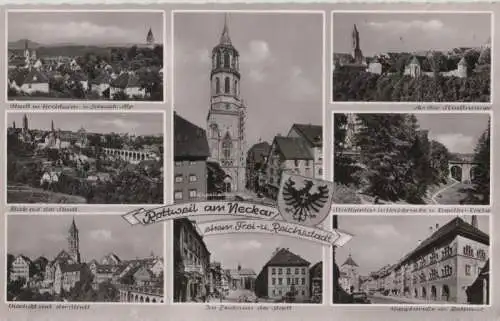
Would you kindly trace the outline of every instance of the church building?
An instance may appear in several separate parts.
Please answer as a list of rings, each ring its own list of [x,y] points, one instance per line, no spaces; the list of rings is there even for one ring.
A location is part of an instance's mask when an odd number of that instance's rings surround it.
[[[240,96],[240,82],[241,76],[239,70],[239,53],[232,44],[229,34],[229,30],[226,17],[219,43],[212,49],[212,68],[210,76],[211,84],[211,102],[207,120],[207,129],[210,152],[209,161],[217,162],[225,172],[224,189],[225,193],[245,190],[245,172],[246,144],[245,129],[246,107]]]

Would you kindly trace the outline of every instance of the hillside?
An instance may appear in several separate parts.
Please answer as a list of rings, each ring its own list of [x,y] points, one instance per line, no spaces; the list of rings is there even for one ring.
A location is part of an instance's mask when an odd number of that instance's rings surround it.
[[[32,41],[28,39],[21,39],[16,41],[10,42],[8,44],[8,49],[11,50],[23,50],[25,49],[26,41],[28,42],[28,48],[32,49],[36,49],[40,47],[41,46],[39,43]]]

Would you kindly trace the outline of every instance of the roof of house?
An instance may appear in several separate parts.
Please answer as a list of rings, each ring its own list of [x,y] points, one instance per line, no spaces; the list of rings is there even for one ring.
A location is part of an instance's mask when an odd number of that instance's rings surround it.
[[[49,81],[48,77],[42,72],[36,69],[32,69],[26,76],[23,81],[22,84],[27,84],[44,83],[48,83]],[[18,85],[20,85],[19,82]]]
[[[259,158],[268,154],[271,146],[268,142],[260,142],[256,144],[255,144],[249,149],[248,154],[250,158],[251,156],[254,160]]]
[[[205,130],[197,126],[175,113],[174,116],[174,158],[202,158],[207,159],[210,155],[210,151]]]
[[[346,265],[359,267],[356,263],[352,258],[350,254],[349,254],[348,258],[346,260],[342,265],[342,266]]]
[[[305,140],[301,138],[276,136],[273,140],[277,147],[277,150],[283,155],[285,159],[290,160],[295,160],[299,159],[306,160],[312,160],[313,156],[310,151]]]
[[[311,275],[317,275],[315,276],[322,275],[323,268],[323,264],[322,261],[320,261],[313,265],[309,270]]]
[[[296,129],[307,142],[313,147],[322,147],[322,126],[318,125],[304,124],[293,124],[291,129]]]
[[[74,264],[66,264],[61,266],[61,271],[64,273],[80,271],[84,270],[86,268],[86,264],[84,263],[78,263]]]
[[[24,255],[20,255],[17,257],[20,257],[25,261],[29,263],[30,263],[32,262],[30,258]]]
[[[134,87],[141,87],[140,80],[138,76],[133,73],[128,72],[124,72],[121,74],[115,79],[111,82],[111,86],[114,87],[122,89]]]
[[[309,262],[298,255],[293,253],[285,248],[281,248],[275,253],[271,259],[267,262],[265,266],[309,266],[311,262]]]
[[[231,277],[236,278],[234,277],[239,277],[256,276],[256,274],[254,270],[249,268],[242,268],[240,269],[233,269],[229,270]]]
[[[98,84],[96,85],[105,84],[110,84],[112,81],[112,79],[108,72],[102,71],[97,77],[90,82],[93,84]]]
[[[412,251],[403,258],[400,262],[401,263],[410,259],[418,255],[429,248],[436,246],[436,244],[442,241],[459,235],[484,244],[489,245],[489,236],[485,233],[477,228],[466,222],[460,217],[457,217],[438,229],[430,236],[422,242]]]

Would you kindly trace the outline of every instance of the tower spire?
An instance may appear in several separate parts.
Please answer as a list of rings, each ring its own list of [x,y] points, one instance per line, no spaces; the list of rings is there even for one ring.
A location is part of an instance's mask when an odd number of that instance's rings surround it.
[[[229,14],[225,13],[224,18],[224,25],[220,39],[220,44],[224,44],[229,45],[231,44],[231,40],[229,35],[228,20],[228,15]]]

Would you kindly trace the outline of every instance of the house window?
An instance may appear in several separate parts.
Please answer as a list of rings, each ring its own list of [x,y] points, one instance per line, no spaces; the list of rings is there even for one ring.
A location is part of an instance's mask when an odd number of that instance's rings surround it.
[[[174,199],[177,200],[181,200],[183,199],[183,195],[182,191],[175,191],[174,194]]]
[[[271,270],[273,275],[277,274],[276,273],[276,269],[275,268],[271,268],[273,269]]]
[[[278,274],[281,275],[282,273],[282,268],[279,268],[278,270]]]
[[[302,278],[302,285],[305,285],[306,283],[306,279],[304,278]]]
[[[306,269],[304,268],[302,268],[302,274],[306,274]]]
[[[231,157],[231,151],[232,145],[231,138],[229,135],[229,133],[227,133],[222,144],[223,156],[226,159],[230,159]]]
[[[217,94],[221,93],[220,92],[220,80],[217,76],[215,82],[216,89],[215,89]]]
[[[176,183],[180,183],[183,182],[183,176],[181,175],[176,175],[175,177],[175,181]]]
[[[286,273],[287,275],[291,274],[291,268],[287,268]]]
[[[197,197],[197,190],[195,189],[190,189],[189,192],[189,198],[192,199]]]
[[[322,168],[318,168],[318,175],[322,176],[323,175],[323,171]]]
[[[302,296],[305,296],[305,290],[302,290],[301,292]]]
[[[229,77],[225,77],[224,86],[224,90],[226,94],[230,93],[230,81]]]
[[[282,278],[278,278],[278,285],[282,285]]]
[[[305,166],[308,166],[306,167],[310,166],[310,161],[308,160],[305,161]]]
[[[192,166],[196,165],[196,162],[194,161],[190,161],[190,166]]]
[[[196,182],[197,180],[197,176],[193,174],[192,173],[189,177],[189,181],[192,182]]]
[[[287,285],[290,285],[291,283],[291,282],[290,278],[287,278]]]
[[[230,68],[230,56],[228,52],[225,52],[224,55],[224,68]]]
[[[276,281],[276,279],[274,278],[272,278],[272,285],[275,285]]]
[[[295,268],[295,274],[299,274],[299,268]]]
[[[471,266],[469,265],[465,265],[465,274],[466,276],[470,276],[471,274]]]
[[[299,166],[299,160],[294,160],[294,166],[297,167]]]
[[[237,91],[238,81],[236,80],[234,80],[234,85],[233,92],[236,97],[238,95]]]
[[[280,295],[282,295],[282,290],[279,290],[278,293]]]

